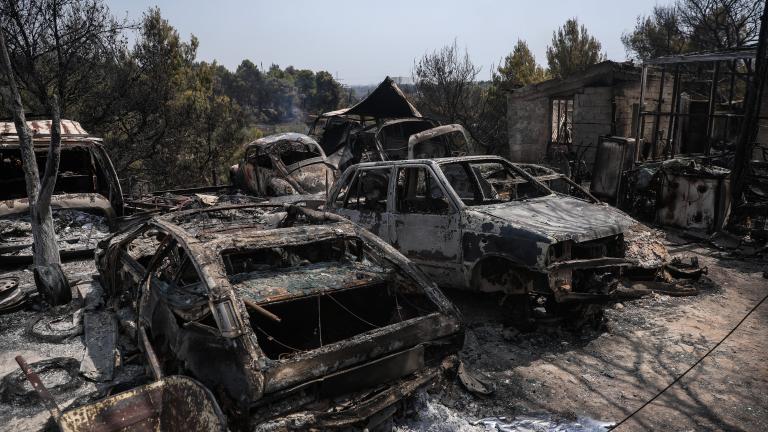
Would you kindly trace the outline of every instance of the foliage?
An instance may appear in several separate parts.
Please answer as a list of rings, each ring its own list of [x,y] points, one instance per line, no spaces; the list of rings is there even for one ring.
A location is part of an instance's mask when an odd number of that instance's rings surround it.
[[[601,43],[595,38],[589,34],[585,26],[579,26],[577,19],[573,18],[567,20],[562,27],[553,32],[552,43],[548,48],[546,52],[550,75],[557,78],[564,78],[576,73],[584,71],[590,66],[606,60],[605,54],[601,53]]]
[[[512,52],[506,56],[502,65],[498,66],[497,70],[492,75],[492,79],[495,86],[505,90],[509,90],[530,84],[541,82],[549,79],[549,74],[547,70],[537,64],[535,57],[524,40],[518,40]]]
[[[763,2],[758,0],[679,0],[671,6],[655,6],[649,16],[638,16],[634,31],[622,35],[622,41],[629,55],[641,61],[661,56],[692,52],[734,48],[757,42]]]
[[[103,0],[0,0],[1,23],[7,37],[12,61],[27,109],[38,116],[49,117],[48,98],[57,94],[63,117],[80,121],[89,132],[103,137],[125,187],[139,185],[146,190],[227,182],[228,167],[235,162],[243,144],[261,135],[261,129],[269,129],[288,122],[294,125],[307,121],[306,114],[332,110],[349,101],[347,93],[329,73],[271,65],[266,71],[245,59],[233,72],[219,64],[196,60],[198,38],[183,39],[157,8],[149,9],[138,24],[115,20]],[[126,42],[125,30],[137,30],[136,42],[130,48]]]

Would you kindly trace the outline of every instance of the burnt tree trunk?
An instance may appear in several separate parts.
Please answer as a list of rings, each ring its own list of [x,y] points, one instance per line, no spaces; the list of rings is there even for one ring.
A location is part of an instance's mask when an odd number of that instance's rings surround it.
[[[60,117],[58,103],[55,95],[49,102],[52,117],[51,136],[45,170],[41,181],[32,139],[31,132],[27,125],[20,94],[13,74],[13,70],[5,41],[4,33],[0,29],[0,60],[7,80],[10,93],[8,100],[8,108],[12,113],[19,141],[28,199],[33,240],[33,262],[35,270],[35,281],[39,292],[50,304],[59,304],[67,302],[71,299],[71,292],[61,269],[61,261],[57,243],[50,204],[56,181],[60,158]]]

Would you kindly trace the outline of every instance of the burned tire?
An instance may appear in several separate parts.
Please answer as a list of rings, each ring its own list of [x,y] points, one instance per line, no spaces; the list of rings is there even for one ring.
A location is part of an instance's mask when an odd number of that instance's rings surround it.
[[[65,357],[58,357],[41,361],[30,364],[30,368],[41,378],[44,384],[54,398],[60,400],[71,396],[72,392],[82,386],[84,382],[79,375],[80,362],[73,358]],[[26,376],[21,370],[17,370],[0,379],[0,401],[7,404],[22,405],[39,404],[39,398],[33,388],[28,384]],[[57,382],[51,383],[52,378]]]
[[[73,314],[68,311],[55,314],[43,314],[31,320],[27,327],[27,333],[31,336],[41,341],[58,343],[79,335],[83,333],[83,329],[82,320],[78,320],[75,324]]]
[[[46,302],[54,306],[66,304],[71,301],[72,295],[70,287],[62,268],[59,264],[51,264],[44,266],[35,266],[33,271],[35,284],[39,293]]]

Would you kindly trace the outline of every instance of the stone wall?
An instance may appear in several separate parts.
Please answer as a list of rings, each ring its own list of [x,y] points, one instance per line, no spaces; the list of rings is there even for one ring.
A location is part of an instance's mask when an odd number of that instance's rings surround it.
[[[637,112],[640,96],[640,73],[636,75],[613,80],[614,85],[585,85],[573,88],[572,94],[574,101],[573,128],[572,135],[573,149],[579,152],[589,167],[593,164],[596,147],[599,137],[612,134],[627,137],[635,137],[637,124]],[[551,88],[546,91],[532,94],[528,93],[508,95],[508,107],[507,111],[509,146],[508,156],[514,161],[540,163],[545,159],[548,143],[550,139],[550,103],[553,94],[565,91],[561,88]],[[646,110],[656,110],[659,88],[659,75],[650,75],[648,81],[645,98]],[[662,111],[669,111],[672,93],[672,77],[668,73],[662,98]],[[654,126],[652,118],[648,117],[645,122],[644,135],[647,139],[653,136]],[[668,135],[668,117],[661,117],[659,128],[665,139]]]
[[[549,98],[545,96],[529,100],[516,98],[508,94],[507,121],[509,145],[507,157],[513,162],[541,163],[546,155],[547,144],[549,137]]]
[[[581,92],[574,95],[574,111],[572,141],[572,147],[583,159],[590,168],[594,162],[596,148],[599,137],[611,134],[612,118],[612,87],[585,87]]]

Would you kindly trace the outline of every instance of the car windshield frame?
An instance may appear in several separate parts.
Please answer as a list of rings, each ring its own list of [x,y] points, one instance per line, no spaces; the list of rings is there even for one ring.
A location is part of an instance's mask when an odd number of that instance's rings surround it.
[[[520,202],[552,195],[553,191],[530,175],[510,162],[499,159],[471,159],[469,160],[457,160],[439,164],[440,169],[445,177],[447,184],[453,191],[458,199],[463,205],[471,207],[511,202]],[[484,176],[480,176],[474,165],[499,164],[515,179],[515,184],[519,185],[530,184],[537,193],[533,195],[526,194],[522,197],[516,197],[504,198]],[[455,167],[460,168],[459,174],[463,173],[467,181],[464,190],[459,190],[449,170]],[[472,193],[472,197],[467,197],[468,193]]]

